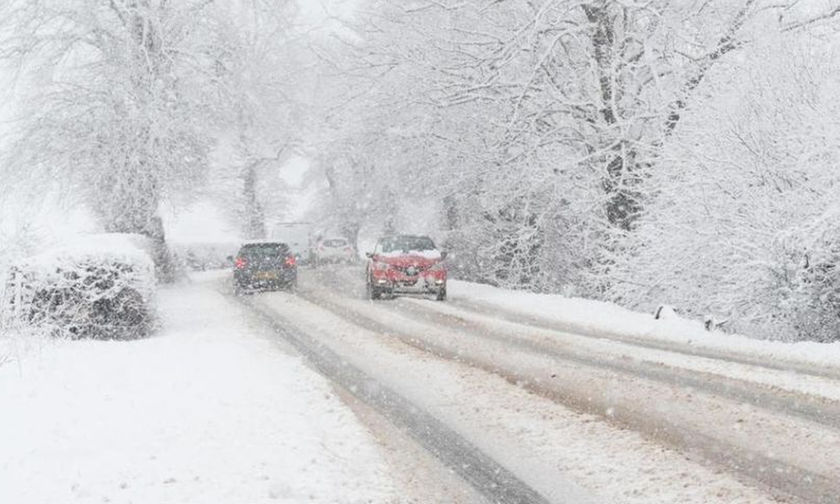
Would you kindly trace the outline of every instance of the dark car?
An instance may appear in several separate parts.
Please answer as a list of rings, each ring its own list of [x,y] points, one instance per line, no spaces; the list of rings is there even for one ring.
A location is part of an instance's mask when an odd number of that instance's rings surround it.
[[[447,253],[439,251],[432,240],[428,236],[405,235],[382,237],[377,243],[374,251],[367,254],[369,259],[366,270],[366,283],[368,298],[379,299],[382,295],[409,294],[434,295],[436,299],[442,301],[446,299],[447,271],[444,262]]]
[[[236,293],[248,291],[264,290],[291,289],[297,285],[297,260],[286,243],[272,241],[247,242],[240,249],[236,257],[232,258],[234,262],[234,288]]]

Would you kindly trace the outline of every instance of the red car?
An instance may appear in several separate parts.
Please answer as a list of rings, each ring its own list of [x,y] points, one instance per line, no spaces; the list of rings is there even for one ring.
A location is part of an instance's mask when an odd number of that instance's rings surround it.
[[[373,252],[367,253],[368,261],[366,269],[367,294],[370,299],[378,299],[384,294],[394,295],[403,293],[435,295],[436,299],[442,301],[446,299],[446,290],[447,272],[443,262],[447,253],[439,251],[430,237],[410,235],[396,235],[382,238],[378,241]]]

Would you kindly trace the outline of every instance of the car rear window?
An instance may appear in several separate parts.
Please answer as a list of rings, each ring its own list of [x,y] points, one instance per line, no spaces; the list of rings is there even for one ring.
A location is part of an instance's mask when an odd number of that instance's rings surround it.
[[[337,248],[342,247],[347,245],[347,241],[343,239],[330,239],[323,242],[326,247],[330,247]]]
[[[242,247],[239,253],[240,256],[257,257],[275,257],[285,255],[288,253],[288,246],[283,243],[262,243],[260,244],[249,244]]]

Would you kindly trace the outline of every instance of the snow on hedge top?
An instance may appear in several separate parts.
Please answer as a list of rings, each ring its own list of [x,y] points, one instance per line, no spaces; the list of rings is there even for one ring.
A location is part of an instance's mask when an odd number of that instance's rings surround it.
[[[141,235],[111,233],[113,234],[89,234],[79,235],[39,254],[18,261],[12,265],[12,269],[20,272],[27,276],[33,276],[43,281],[49,278],[55,278],[63,273],[89,267],[94,264],[110,269],[116,264],[130,265],[130,273],[124,271],[120,274],[126,279],[121,283],[134,285],[145,296],[150,295],[155,285],[154,264],[152,257],[153,245],[149,239]]]
[[[105,259],[117,261],[147,269],[153,270],[154,266],[152,256],[153,247],[149,239],[141,235],[135,234],[110,233],[106,234],[90,234],[80,235],[40,254],[26,258],[18,262],[17,266],[30,270],[52,270],[58,265],[64,263],[95,259]]]

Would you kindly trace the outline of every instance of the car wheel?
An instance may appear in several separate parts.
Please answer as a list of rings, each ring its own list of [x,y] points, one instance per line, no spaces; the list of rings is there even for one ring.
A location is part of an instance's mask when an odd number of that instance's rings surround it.
[[[381,291],[374,287],[370,281],[367,281],[366,284],[367,298],[372,300],[376,300],[380,299],[381,295]]]
[[[447,296],[446,289],[442,288],[437,292],[435,300],[440,301],[445,301]]]

